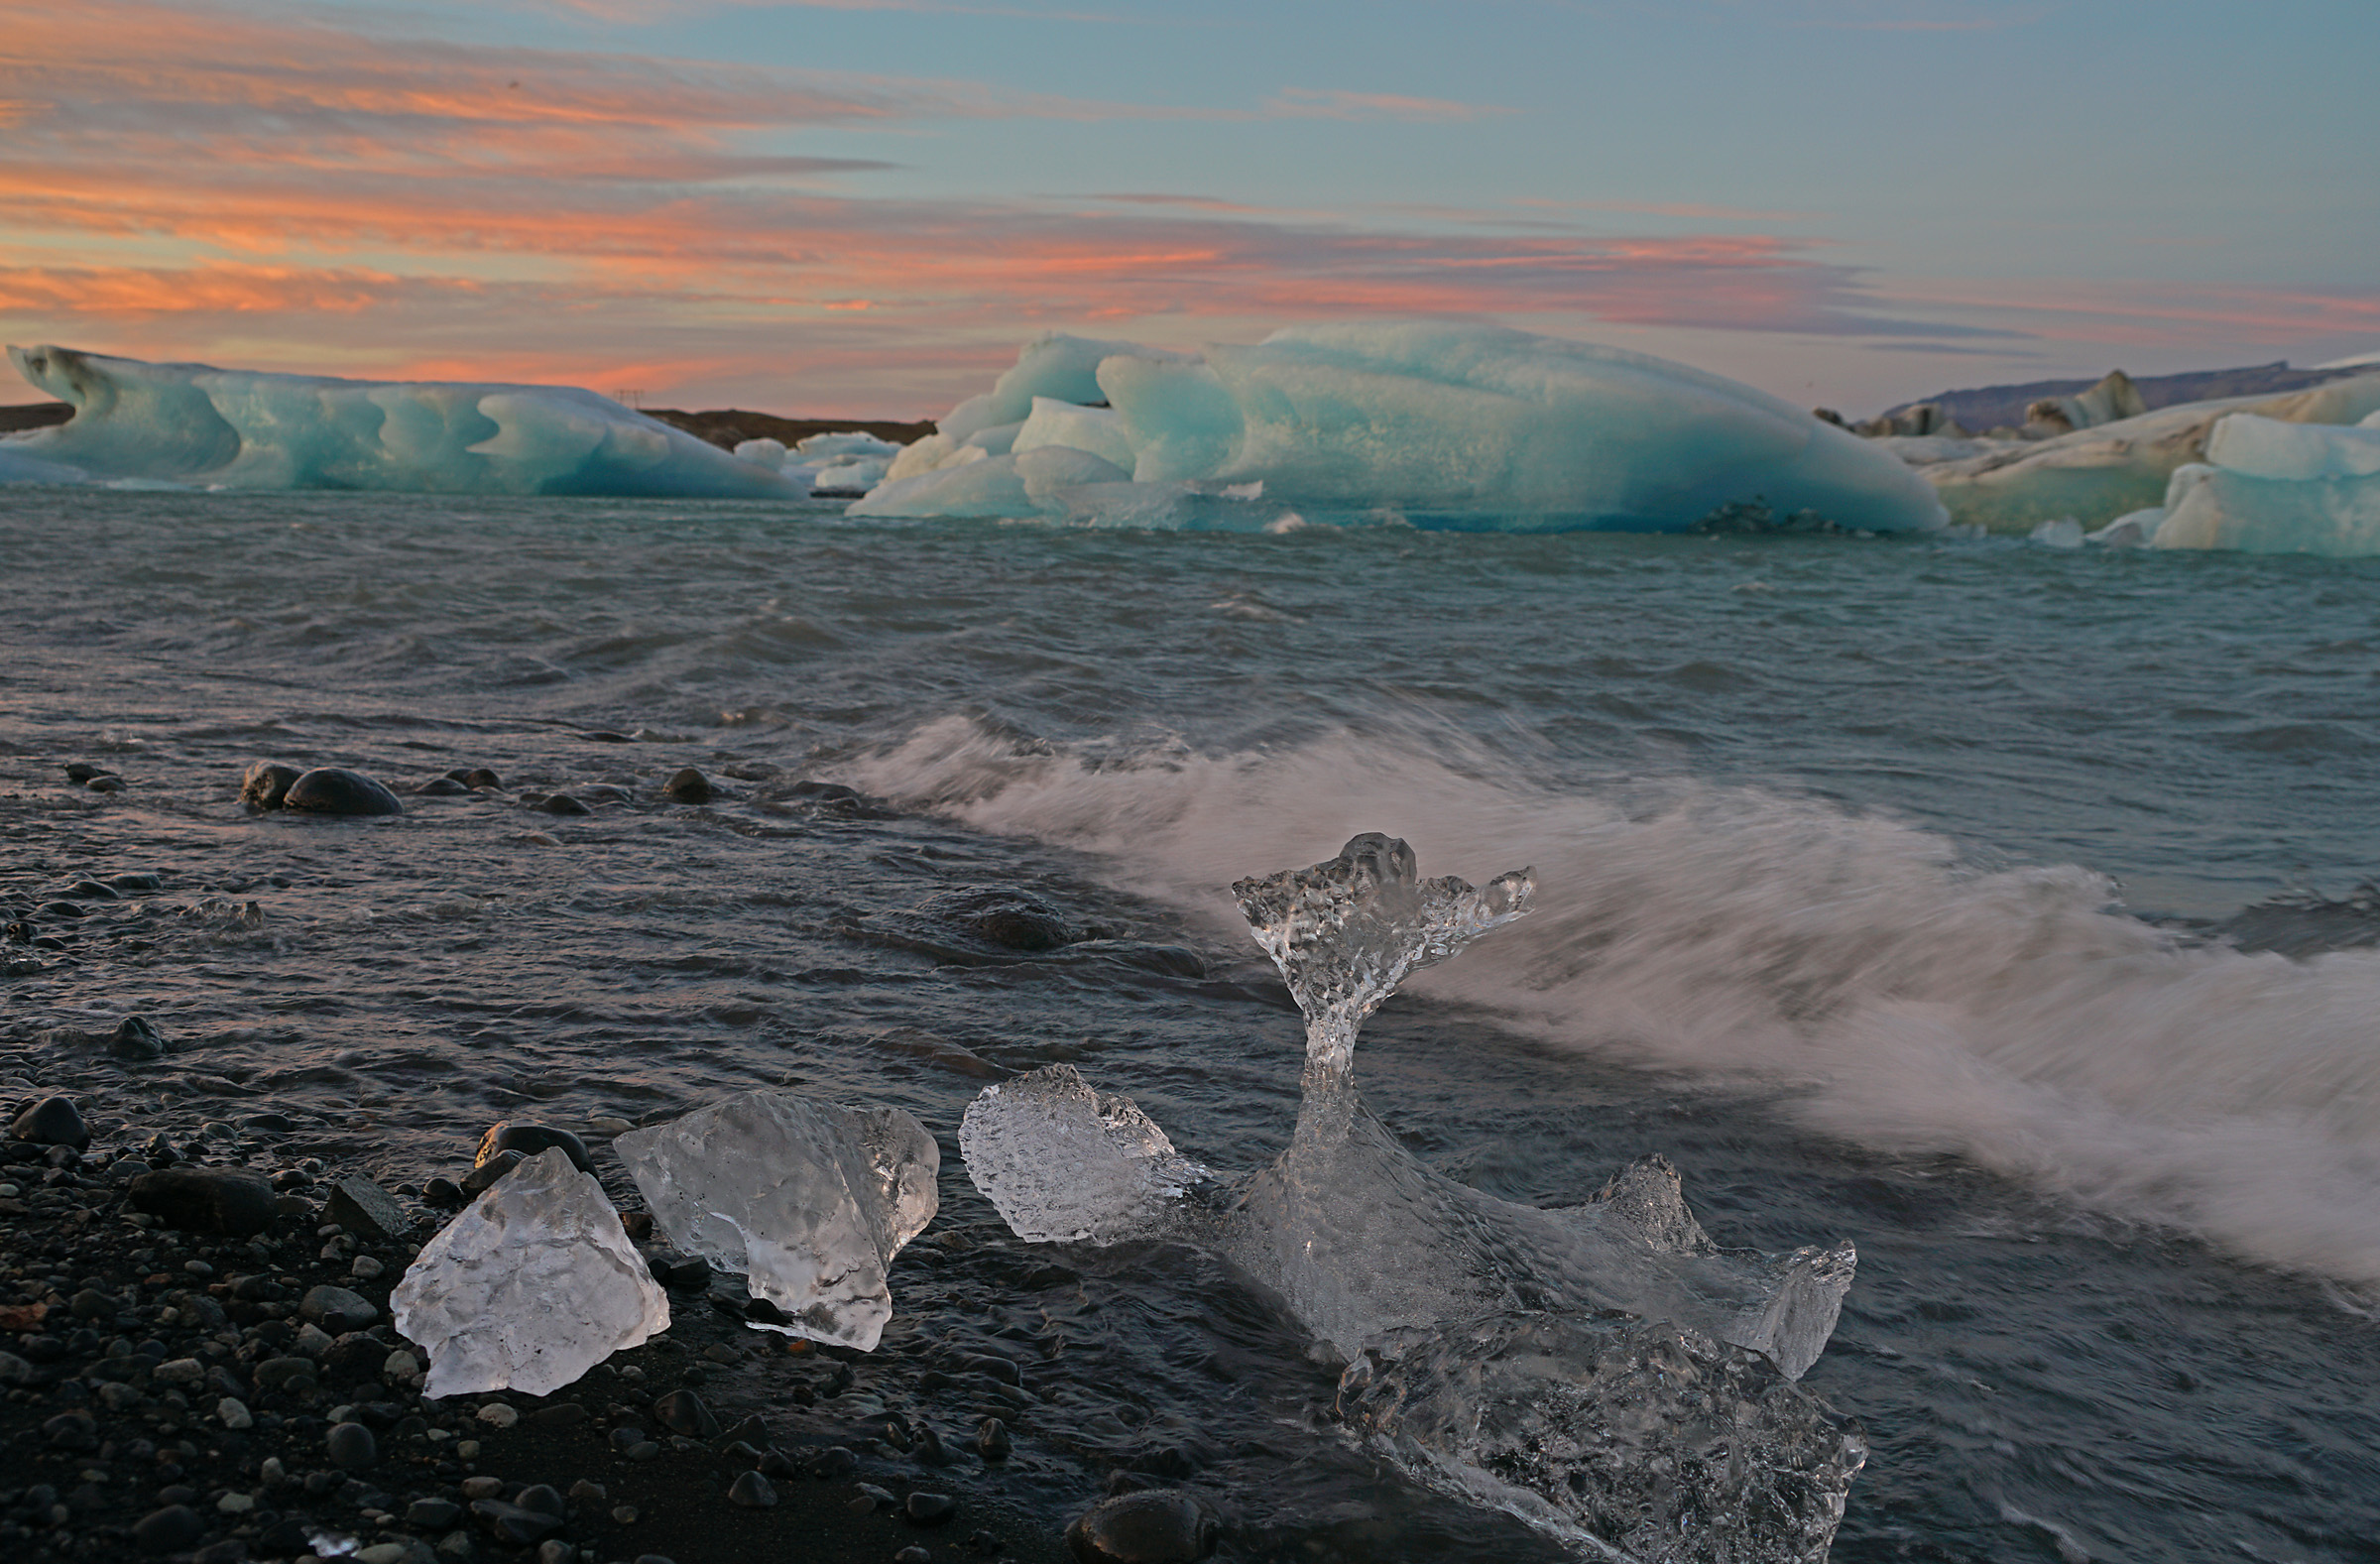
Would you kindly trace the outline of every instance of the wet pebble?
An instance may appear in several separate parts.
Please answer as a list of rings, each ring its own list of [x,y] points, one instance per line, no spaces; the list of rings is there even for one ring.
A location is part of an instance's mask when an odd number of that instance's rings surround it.
[[[484,1166],[506,1152],[517,1152],[525,1158],[554,1147],[562,1149],[575,1168],[592,1175],[595,1171],[590,1152],[581,1138],[571,1132],[534,1123],[500,1122],[484,1132],[474,1155],[474,1167]]]
[[[204,1521],[197,1512],[186,1504],[177,1504],[152,1511],[133,1526],[133,1540],[142,1551],[153,1554],[171,1554],[184,1551],[191,1547],[204,1532]]]
[[[297,768],[277,763],[261,761],[250,766],[243,780],[240,798],[243,805],[258,811],[275,809],[281,807],[291,784],[301,775]]]
[[[344,1422],[333,1426],[325,1437],[325,1451],[332,1463],[352,1471],[361,1471],[375,1464],[379,1457],[377,1440],[369,1428],[358,1422]]]
[[[989,1417],[984,1420],[977,1433],[974,1443],[979,1454],[989,1463],[1004,1460],[1013,1451],[1012,1439],[1004,1421],[997,1417]]]
[[[333,1334],[366,1329],[379,1319],[380,1312],[377,1306],[350,1289],[322,1283],[309,1289],[300,1301],[299,1312],[302,1317]]]
[[[957,1502],[948,1496],[924,1492],[916,1492],[909,1495],[902,1506],[903,1513],[911,1522],[921,1525],[939,1525],[947,1522],[956,1514],[958,1507]]]
[[[664,796],[675,802],[687,804],[703,804],[711,801],[714,796],[714,784],[697,769],[688,766],[673,774],[662,786]]]
[[[157,1216],[177,1231],[246,1237],[266,1232],[280,1216],[278,1197],[268,1180],[254,1172],[236,1168],[173,1166],[140,1174],[128,1185],[127,1202],[135,1210]]]
[[[457,779],[445,775],[429,779],[414,786],[413,793],[421,796],[468,796],[473,789]]]
[[[748,1470],[738,1476],[729,1489],[728,1498],[732,1503],[744,1507],[758,1508],[775,1506],[778,1498],[773,1485],[758,1470]]]
[[[691,1390],[679,1389],[665,1393],[655,1400],[653,1411],[655,1419],[672,1432],[690,1437],[706,1439],[716,1437],[722,1429],[702,1399]]]
[[[300,775],[289,784],[280,802],[284,809],[295,812],[330,816],[355,817],[402,815],[404,805],[390,789],[370,777],[342,768],[316,768]]]
[[[83,1118],[73,1102],[64,1096],[52,1096],[35,1103],[20,1112],[9,1132],[13,1139],[38,1144],[71,1146],[78,1149],[89,1146],[91,1137]]]
[[[567,793],[555,793],[538,798],[528,807],[555,816],[568,817],[588,816],[593,813],[592,808],[581,800]]]
[[[931,1551],[921,1546],[912,1544],[901,1549],[893,1555],[893,1564],[932,1564],[933,1555]]]

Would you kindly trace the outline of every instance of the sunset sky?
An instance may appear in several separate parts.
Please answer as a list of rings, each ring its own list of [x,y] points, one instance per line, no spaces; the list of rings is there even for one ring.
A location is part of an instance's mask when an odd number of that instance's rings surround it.
[[[0,0],[0,337],[153,358],[363,376],[551,381],[643,393],[646,403],[896,418],[937,415],[1041,329],[1068,329],[1186,347],[1347,313],[1464,314],[1664,354],[1857,414],[1950,385],[2355,356],[2380,347],[2380,5],[2373,0],[1470,0],[1466,3],[824,0],[476,0],[467,4],[172,4],[141,0]]]

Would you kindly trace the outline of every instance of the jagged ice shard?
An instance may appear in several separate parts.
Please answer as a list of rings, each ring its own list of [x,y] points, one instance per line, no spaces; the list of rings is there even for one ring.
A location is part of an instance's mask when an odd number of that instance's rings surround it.
[[[671,1323],[667,1298],[627,1237],[618,1214],[599,1184],[556,1147],[525,1159],[423,1247],[392,1295],[392,1317],[399,1332],[428,1352],[427,1397],[508,1389],[542,1396],[571,1384],[616,1351],[635,1346]]]
[[[1190,1202],[1170,1143],[1126,1099],[1099,1096],[1061,1065],[985,1092],[961,1138],[971,1175],[1023,1238],[1170,1238],[1209,1243],[1278,1294],[1302,1323],[1347,1362],[1339,1408],[1349,1426],[1426,1485],[1515,1513],[1591,1557],[1741,1563],[1824,1558],[1865,1452],[1859,1433],[1792,1384],[1825,1348],[1856,1262],[1848,1243],[1776,1257],[1717,1247],[1686,1207],[1676,1170],[1658,1156],[1637,1161],[1582,1206],[1546,1210],[1495,1199],[1430,1170],[1364,1110],[1352,1072],[1357,1028],[1411,974],[1527,911],[1535,883],[1523,870],[1476,889],[1455,878],[1420,881],[1407,844],[1375,833],[1357,837],[1333,861],[1234,886],[1256,938],[1278,965],[1308,1023],[1300,1116],[1289,1147],[1215,1217],[1216,1200]]]
[[[784,1321],[758,1325],[831,1344],[873,1351],[893,1311],[886,1272],[894,1255],[931,1221],[937,1209],[938,1144],[913,1116],[896,1109],[854,1109],[787,1091],[761,1089],[735,1095],[665,1124],[619,1136],[612,1144],[647,1198],[656,1224],[674,1245],[721,1269],[745,1275],[751,1295],[780,1310]]]
[[[1844,530],[1895,532],[1938,529],[1946,517],[1930,486],[1889,453],[1744,384],[1648,355],[1479,324],[1393,320],[1290,326],[1253,345],[1214,344],[1195,357],[1125,342],[1050,335],[1028,344],[989,393],[964,401],[891,464],[886,481],[850,509],[853,516],[1037,518],[1096,526],[1255,531],[1310,521],[1401,520],[1417,527],[1485,531],[1681,531],[1718,519],[1816,517]]]
[[[0,482],[136,482],[261,490],[320,489],[460,494],[744,498],[798,498],[809,493],[773,468],[745,460],[590,391],[567,387],[480,383],[379,382],[220,369],[203,364],[155,364],[53,346],[9,347],[9,357],[27,381],[76,410],[69,422],[0,438]]]

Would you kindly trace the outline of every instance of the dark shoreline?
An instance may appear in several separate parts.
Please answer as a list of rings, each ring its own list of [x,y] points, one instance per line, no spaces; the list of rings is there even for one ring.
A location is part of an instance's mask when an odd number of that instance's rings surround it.
[[[218,1564],[249,1558],[319,1558],[318,1537],[348,1538],[369,1564],[454,1564],[470,1558],[611,1561],[657,1554],[681,1564],[728,1564],[766,1557],[884,1562],[919,1545],[934,1559],[1063,1560],[1062,1542],[1007,1495],[1034,1478],[1031,1444],[1043,1366],[1030,1344],[932,1335],[899,1317],[875,1355],[825,1348],[752,1330],[726,1310],[741,1284],[671,1290],[672,1328],[546,1398],[504,1392],[427,1401],[391,1356],[409,1347],[388,1322],[389,1292],[442,1214],[396,1190],[413,1231],[397,1240],[332,1229],[322,1199],[332,1180],[364,1170],[241,1146],[278,1134],[272,1127],[211,1125],[186,1150],[214,1166],[248,1166],[283,1185],[281,1218],[256,1240],[136,1225],[124,1186],[150,1166],[137,1117],[107,1133],[110,1107],[82,1101],[101,1133],[85,1153],[9,1142],[0,1177],[20,1192],[0,1199],[0,1254],[8,1265],[1,1301],[0,1554],[25,1560],[117,1559],[140,1553]],[[536,1484],[567,1497],[568,1515],[543,1548],[500,1535],[469,1504],[492,1485],[504,1501]],[[360,1331],[309,1333],[303,1299],[323,1284],[352,1289],[378,1312]],[[709,1439],[669,1433],[654,1412],[656,1398],[693,1389],[723,1430]],[[330,1459],[325,1436],[340,1416],[373,1429],[378,1459],[352,1472]],[[927,1493],[956,1502],[949,1519],[922,1525],[886,1503],[857,1508],[871,1487],[899,1502]],[[1015,1453],[988,1460],[973,1445],[983,1417],[1015,1429]],[[757,1468],[776,1497],[770,1508],[731,1503],[729,1485]],[[939,1258],[971,1247],[964,1233],[936,1233],[911,1248]],[[218,1406],[238,1400],[254,1425],[229,1428]],[[627,1428],[642,1428],[657,1449],[625,1452]],[[379,1275],[358,1275],[356,1257],[379,1263]]]

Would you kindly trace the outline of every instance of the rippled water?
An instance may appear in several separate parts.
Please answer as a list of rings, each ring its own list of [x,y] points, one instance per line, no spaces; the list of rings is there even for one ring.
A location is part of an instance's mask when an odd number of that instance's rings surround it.
[[[157,871],[165,890],[42,922],[68,945],[8,982],[0,1046],[22,1076],[129,1090],[160,1123],[280,1111],[298,1144],[359,1153],[400,1179],[455,1169],[492,1117],[662,1116],[726,1088],[779,1081],[913,1110],[945,1141],[944,1223],[984,1243],[903,1255],[894,1293],[927,1331],[941,1310],[1068,1331],[1068,1413],[1031,1490],[1059,1516],[1119,1464],[1199,1485],[1227,1507],[1249,1557],[1541,1558],[1538,1540],[1398,1487],[1316,1422],[1331,1382],[1267,1303],[1179,1250],[1065,1259],[1009,1246],[954,1155],[958,1112],[987,1079],[1060,1059],[1138,1100],[1188,1156],[1230,1169],[1268,1161],[1294,1117],[1300,1026],[1223,892],[1233,878],[1318,860],[1363,828],[1409,837],[1429,875],[1537,866],[1543,910],[1417,983],[1369,1023],[1357,1062],[1369,1106],[1435,1166],[1511,1199],[1579,1201],[1632,1155],[1667,1152],[1719,1240],[1774,1248],[1851,1237],[1862,1260],[1836,1342],[1805,1383],[1865,1422],[1873,1443],[1836,1558],[2364,1559],[2380,1529],[2380,1356],[2369,1311],[2380,1282],[2380,925],[2346,896],[2373,868],[2380,760],[2380,563],[2042,549],[2011,543],[1306,533],[1257,538],[846,523],[826,507],[0,491],[0,899],[25,911],[92,874]],[[965,966],[894,937],[903,908],[969,884],[1030,888],[1114,937],[1087,949]],[[454,767],[493,766],[506,794],[415,799],[396,822],[243,817],[238,775],[258,758],[356,766],[401,787]],[[59,1053],[40,1033],[141,1011],[181,1048],[146,1066]],[[657,782],[691,763],[734,789],[701,809],[665,803]],[[67,787],[71,761],[119,770],[122,794]],[[596,812],[557,819],[518,800],[561,788]],[[884,808],[819,794],[813,780],[857,786]]]

